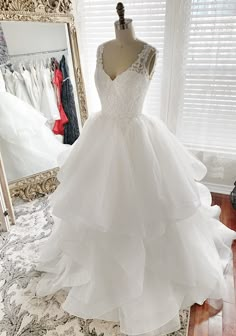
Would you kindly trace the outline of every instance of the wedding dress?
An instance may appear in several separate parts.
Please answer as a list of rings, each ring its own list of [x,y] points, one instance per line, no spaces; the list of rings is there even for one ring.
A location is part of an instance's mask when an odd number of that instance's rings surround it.
[[[33,62],[32,62],[30,63],[29,64],[29,70],[31,78],[33,91],[34,92],[34,96],[36,101],[37,110],[39,110],[40,111],[41,95],[40,85],[37,76],[36,68],[33,64]]]
[[[51,82],[50,73],[50,69],[42,66],[41,71],[41,77],[43,85],[41,100],[41,104],[40,109],[43,114],[47,119],[51,129],[52,129],[56,120],[60,120],[60,115],[56,100],[56,96]]]
[[[49,169],[57,167],[60,162],[57,158],[62,154],[67,155],[71,149],[71,146],[62,144],[57,140],[52,132],[45,124],[48,120],[43,116],[30,105],[10,93],[5,91],[4,81],[0,71],[0,99],[0,150],[2,155],[7,177],[10,181],[27,176]]]
[[[186,150],[159,118],[142,114],[142,106],[152,77],[146,68],[145,63],[151,50],[156,50],[153,46],[145,43],[136,60],[131,66],[112,80],[103,68],[103,43],[98,47],[95,80],[102,107],[101,111],[89,117],[85,124],[80,138],[73,144],[71,153],[62,165],[58,175],[60,185],[51,196],[52,211],[55,222],[51,236],[41,246],[37,269],[44,272],[37,286],[36,293],[40,296],[51,294],[63,288],[67,295],[62,307],[66,311],[81,318],[110,320],[119,322],[121,331],[126,335],[164,335],[180,328],[179,310],[190,306],[196,302],[202,304],[206,298],[220,298],[224,296],[226,288],[224,277],[224,270],[231,255],[231,241],[236,238],[236,233],[223,225],[218,219],[220,211],[218,206],[211,206],[211,198],[209,190],[199,182],[206,173],[206,167]]]
[[[27,92],[30,98],[31,103],[34,108],[38,111],[39,111],[39,105],[37,101],[37,93],[35,90],[34,84],[32,81],[31,72],[23,67],[21,64],[19,67],[19,71],[24,81],[24,84]]]
[[[0,82],[3,81],[2,77],[4,78],[6,91],[14,95],[16,95],[15,89],[15,85],[13,76],[12,72],[8,69],[4,69],[2,76],[1,75],[0,73],[1,79],[0,77]]]
[[[25,81],[22,75],[19,71],[15,71],[15,69],[12,75],[12,76],[14,83],[15,91],[15,95],[20,99],[26,103],[32,106],[32,101],[27,90],[25,83]]]

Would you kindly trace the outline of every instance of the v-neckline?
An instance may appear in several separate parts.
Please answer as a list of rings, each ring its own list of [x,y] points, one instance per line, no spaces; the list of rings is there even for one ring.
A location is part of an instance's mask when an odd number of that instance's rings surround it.
[[[147,43],[142,41],[144,43],[142,48],[139,53],[138,53],[136,58],[132,64],[125,69],[125,70],[120,73],[113,79],[108,75],[104,68],[103,58],[104,44],[104,42],[101,46],[101,53],[100,57],[101,63],[101,67],[103,72],[108,78],[111,82],[115,82],[117,78],[126,73],[135,63],[139,61],[139,57],[140,58],[142,54],[145,50],[148,44]]]

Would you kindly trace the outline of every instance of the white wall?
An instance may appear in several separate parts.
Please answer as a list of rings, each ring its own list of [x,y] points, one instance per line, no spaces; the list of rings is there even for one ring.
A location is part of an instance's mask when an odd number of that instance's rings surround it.
[[[202,161],[207,168],[207,173],[204,179],[203,178],[203,183],[207,185],[209,189],[213,192],[217,192],[225,194],[229,194],[233,190],[234,184],[236,180],[236,161],[235,154],[225,153],[211,152],[201,151],[195,152],[197,151],[191,151],[196,157]]]
[[[9,54],[12,55],[30,53],[40,52],[45,51],[67,49],[67,43],[65,29],[65,24],[61,23],[49,23],[27,22],[14,22],[10,21],[8,22],[4,21],[6,22],[1,22],[3,31],[7,43],[8,49]]]

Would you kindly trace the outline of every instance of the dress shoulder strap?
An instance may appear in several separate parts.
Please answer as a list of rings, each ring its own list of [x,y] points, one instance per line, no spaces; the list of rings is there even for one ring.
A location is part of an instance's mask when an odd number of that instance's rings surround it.
[[[147,52],[145,56],[146,56],[144,60],[146,72],[148,77],[150,78],[148,79],[151,79],[155,71],[156,63],[159,53],[157,49],[154,46],[150,45],[149,46]],[[150,55],[151,54],[152,54],[154,58],[154,62],[152,66],[151,72],[149,74],[149,68],[147,68],[146,63],[147,65],[147,61]],[[150,63],[149,61],[148,65],[150,66],[151,61]]]
[[[151,78],[154,72],[154,71],[156,60],[158,53],[157,49],[153,46],[145,42],[143,48],[139,54],[136,61],[132,64],[131,69],[132,70],[146,75],[150,78]],[[151,52],[155,54],[155,61],[151,72],[149,75],[149,70],[147,67],[147,61],[149,57]]]
[[[98,64],[102,64],[102,52],[104,44],[103,43],[101,44],[97,47],[96,58],[96,60]]]

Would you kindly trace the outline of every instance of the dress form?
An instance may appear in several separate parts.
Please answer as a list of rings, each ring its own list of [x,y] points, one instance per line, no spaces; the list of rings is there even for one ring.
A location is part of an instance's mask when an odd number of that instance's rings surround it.
[[[115,30],[115,39],[108,41],[104,44],[103,63],[105,72],[113,79],[123,72],[136,60],[144,45],[144,42],[136,37],[133,25],[132,19],[123,19],[123,24],[121,19],[114,22]],[[146,63],[146,66],[149,71],[149,75],[152,71],[152,69],[155,62],[156,53],[152,52],[149,56]],[[119,9],[118,13],[119,15]]]

